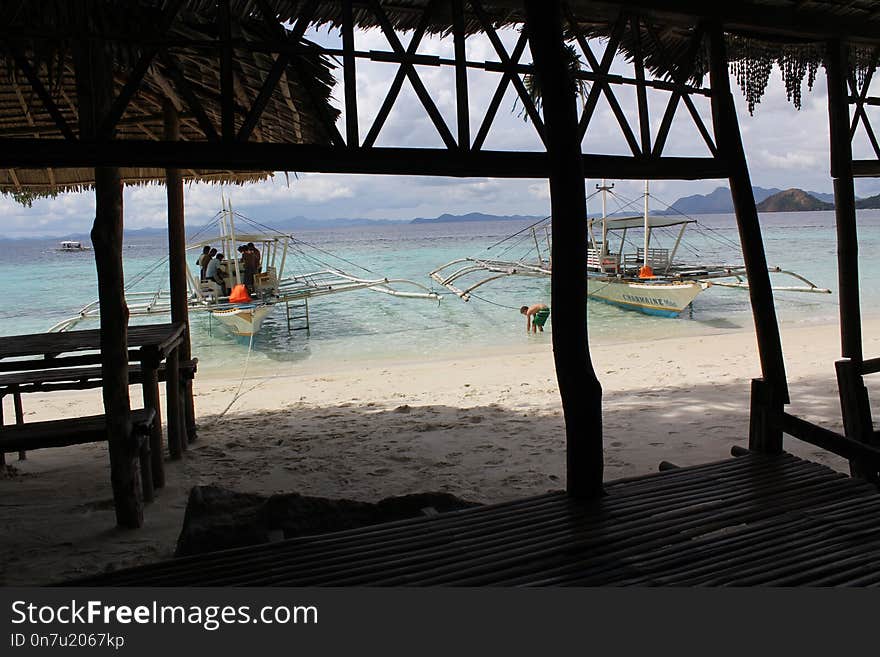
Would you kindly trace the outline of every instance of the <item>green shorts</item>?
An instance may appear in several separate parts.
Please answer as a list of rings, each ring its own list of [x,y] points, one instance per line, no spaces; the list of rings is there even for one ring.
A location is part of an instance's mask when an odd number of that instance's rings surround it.
[[[534,316],[532,321],[535,326],[542,327],[544,326],[550,314],[550,309],[549,308],[545,309],[542,309],[536,312]]]

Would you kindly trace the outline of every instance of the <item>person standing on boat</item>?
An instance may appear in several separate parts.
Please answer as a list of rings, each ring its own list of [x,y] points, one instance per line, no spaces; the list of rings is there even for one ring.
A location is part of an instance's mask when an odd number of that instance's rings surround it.
[[[259,250],[252,242],[247,245],[254,257],[255,271],[256,273],[260,273],[262,271],[261,264],[261,254]]]
[[[216,249],[212,249],[209,244],[203,247],[203,251],[197,260],[197,264],[200,268],[200,280],[202,281],[206,280],[206,271],[209,263],[216,254]]]
[[[258,255],[251,242],[249,244],[241,248],[241,258],[244,271],[243,275],[244,283],[250,292],[254,292],[254,280],[257,269]]]
[[[545,304],[537,304],[530,306],[521,306],[520,313],[526,316],[527,323],[526,328],[526,332],[538,333],[538,331],[543,332],[545,324],[550,315],[550,308]]]

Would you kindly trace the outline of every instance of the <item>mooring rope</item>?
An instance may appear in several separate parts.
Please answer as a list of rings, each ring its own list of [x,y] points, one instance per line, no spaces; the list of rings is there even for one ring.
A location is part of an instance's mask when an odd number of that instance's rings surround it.
[[[502,308],[519,311],[520,307],[509,306],[492,301],[479,296],[473,293],[469,293],[469,296],[476,299]]]
[[[246,394],[265,382],[265,379],[260,380],[258,383],[242,393],[242,388],[247,375],[255,334],[251,333],[249,340],[248,350],[241,378],[237,389],[232,399],[219,415],[216,416],[212,422],[206,426],[211,426],[219,422],[237,401]]]

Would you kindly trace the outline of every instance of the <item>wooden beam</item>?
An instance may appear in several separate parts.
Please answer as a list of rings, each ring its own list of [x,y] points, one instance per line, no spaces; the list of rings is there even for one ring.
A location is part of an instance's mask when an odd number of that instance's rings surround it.
[[[315,88],[315,82],[309,71],[303,69],[297,56],[301,45],[298,37],[296,42],[291,41],[285,28],[279,23],[270,6],[266,0],[257,0],[263,14],[265,22],[268,28],[275,33],[275,37],[280,44],[291,49],[292,56],[288,59],[291,69],[289,73],[285,72],[286,77],[293,77],[297,79],[304,93],[305,98],[310,104],[321,129],[325,132],[325,136],[330,143],[339,146],[344,146],[345,142],[338,130],[333,117],[328,113],[324,99],[320,97]],[[307,28],[310,21],[302,19],[313,11],[315,3],[310,0],[308,4],[304,5],[302,9],[303,13],[297,23],[297,27]],[[272,49],[276,52],[289,51]],[[300,36],[305,32],[300,32]]]
[[[873,423],[868,392],[865,386],[862,373],[863,363],[846,358],[835,362],[841,411],[845,434],[849,438],[861,444],[869,445],[875,442],[874,437]],[[878,469],[869,467],[865,462],[855,458],[850,458],[850,468],[852,476],[876,480]]]
[[[722,157],[728,161],[730,168],[730,183],[745,266],[749,282],[749,291],[756,332],[763,379],[768,387],[770,400],[766,400],[767,412],[780,412],[789,399],[781,341],[760,226],[734,104],[729,84],[728,64],[723,33],[717,24],[710,31],[710,76],[712,91],[712,113],[716,144]],[[750,437],[750,448],[775,454],[782,450],[782,437],[779,429],[768,429],[764,434]]]
[[[877,55],[875,50],[872,63],[867,72],[865,78],[862,91],[857,94],[857,83],[854,70],[849,72],[848,79],[850,88],[855,96],[855,108],[852,119],[850,130],[850,140],[854,137],[858,124],[859,118],[861,118],[864,128],[874,151],[876,157],[880,159],[880,144],[874,132],[864,107],[865,100],[876,65],[876,61]]]
[[[209,141],[218,141],[219,137],[214,126],[191,87],[172,56],[167,50],[160,49],[159,56],[177,92],[187,104],[198,122],[199,126]]]
[[[650,121],[645,83],[645,73],[642,49],[640,19],[638,15],[633,14],[630,20],[633,48],[633,63],[635,75],[638,82],[636,89],[641,142],[641,152],[645,157],[652,152],[651,143]]]
[[[131,100],[138,91],[145,75],[155,58],[159,48],[155,46],[145,48],[141,56],[129,75],[119,94],[115,99],[100,129],[100,134],[109,134],[113,132],[129,105]],[[160,38],[165,35],[182,7],[184,0],[172,0],[163,12],[162,18],[157,30],[157,34]]]
[[[652,152],[653,157],[660,157],[665,146],[677,108],[679,101],[684,94],[680,91],[672,91],[670,98],[659,128]],[[674,78],[674,83],[685,85],[692,72],[697,60],[696,54],[703,41],[703,30],[702,25],[698,25],[695,29],[682,64],[676,71]],[[653,28],[649,27],[648,31],[655,43],[657,50],[662,52],[662,45]],[[716,151],[711,151],[713,155],[717,155]],[[672,65],[667,62],[667,67]]]
[[[12,46],[8,46],[18,67],[25,75],[34,91],[40,99],[61,133],[67,140],[76,140],[76,137],[64,118],[48,91],[42,83],[37,72],[32,67],[25,56],[16,48]]]
[[[217,21],[220,56],[220,93],[221,115],[221,136],[224,141],[232,141],[235,137],[235,123],[233,77],[234,73],[232,68],[233,50],[231,43],[231,22],[229,0],[217,0]]]
[[[601,62],[596,59],[585,39],[581,36],[579,41],[590,66],[599,76],[589,94],[579,121],[579,138],[583,140],[596,107],[600,93],[604,93],[607,101],[614,115],[633,154],[637,156],[642,154],[640,146],[619,103],[614,94],[607,77],[612,64],[627,23],[626,13],[621,12],[612,29]]]
[[[410,61],[405,59],[401,64],[416,94],[447,148],[455,149],[457,145],[443,117],[421,80],[414,66]],[[405,51],[393,27],[378,0],[369,0],[369,5],[389,43],[394,51],[400,55],[404,55]],[[436,0],[429,0],[422,16],[426,23],[430,17],[436,4]]]
[[[288,171],[342,173],[364,173],[464,177],[545,178],[549,175],[548,157],[544,152],[472,151],[464,153],[441,148],[394,148],[350,149],[323,145],[299,144],[192,142],[172,142],[137,140],[89,142],[70,142],[41,139],[0,139],[0,167],[42,168],[51,163],[58,167],[97,166],[136,166],[161,168],[220,169],[243,171]],[[729,170],[724,158],[690,157],[666,157],[646,161],[629,156],[587,154],[582,156],[585,176],[640,180],[694,180],[727,178]]]
[[[270,100],[289,63],[292,56],[297,56],[287,52],[279,52],[262,85],[258,94],[242,124],[236,137],[237,141],[247,141],[252,133]],[[297,44],[307,28],[314,14],[317,0],[310,0],[301,10],[299,19],[289,35],[289,43]],[[259,5],[266,21],[275,21],[270,8],[264,0],[259,0]]]
[[[355,48],[353,11],[352,0],[343,0],[341,25],[343,46],[343,76],[345,103],[346,139],[347,146],[355,148],[359,146],[359,128],[356,75],[356,59],[354,55]]]
[[[477,151],[481,149],[487,137],[504,96],[511,81],[511,77],[514,73],[508,70],[504,70],[495,92],[488,106],[485,114],[472,145],[472,149]],[[515,66],[518,62],[528,43],[526,32],[521,32],[517,42],[510,57],[511,66]]]
[[[827,43],[825,61],[828,95],[831,172],[834,187],[837,234],[838,283],[841,342],[841,356],[860,363],[863,357],[859,287],[858,244],[850,130],[850,122],[846,75],[848,52],[846,47],[840,40]]]
[[[470,150],[470,122],[467,67],[466,46],[465,41],[464,0],[451,0],[452,6],[454,50],[455,68],[456,96],[458,142],[459,150]]]
[[[398,97],[407,74],[402,59],[399,67],[384,99],[363,142],[365,148],[373,147]],[[426,31],[428,24],[429,15],[427,11],[422,13],[418,24],[412,35],[404,56],[410,56],[414,55]]]
[[[100,307],[100,335],[103,401],[107,424],[111,477],[117,522],[121,527],[135,528],[143,525],[143,492],[138,464],[139,454],[131,438],[127,336],[129,313],[125,299],[122,253],[123,227],[123,194],[119,167],[97,165],[94,172],[96,204],[95,219],[91,234],[96,264]],[[80,37],[72,47],[76,78],[80,136],[84,139],[94,139],[113,101],[113,77],[104,44],[93,32],[95,27],[90,20],[96,9],[94,1],[85,4],[77,19]]]
[[[866,177],[880,177],[880,160],[852,160],[852,168],[853,176],[857,178]]]
[[[530,119],[542,142],[546,145],[546,136],[543,121],[519,74],[511,68],[512,62],[491,21],[482,6],[479,0],[470,0],[471,7],[479,19],[484,31],[500,60],[503,67],[508,71],[508,75]],[[528,34],[527,23],[522,33]]]
[[[554,316],[552,327],[554,359],[566,428],[567,491],[577,498],[593,498],[602,494],[603,462],[602,426],[602,390],[591,362],[587,329],[587,291],[586,268],[587,236],[583,160],[581,154],[575,93],[565,55],[560,0],[526,0],[525,7],[532,54],[542,90],[548,153],[551,213],[556,219],[553,224],[551,292]]]
[[[612,10],[623,6],[642,12],[651,12],[660,19],[676,25],[686,26],[702,20],[718,23],[725,29],[734,31],[738,29],[752,33],[778,37],[789,36],[802,41],[835,38],[851,38],[877,43],[878,21],[866,17],[834,16],[823,10],[799,9],[792,5],[751,2],[706,2],[702,0],[600,0],[589,4],[598,10]]]
[[[186,325],[185,337],[179,348],[178,360],[190,361],[191,357],[191,346],[188,313],[188,296],[186,252],[185,216],[183,177],[180,168],[166,168],[166,184],[168,223],[170,313],[172,323],[182,323]],[[183,391],[183,415],[178,411],[182,409],[172,407],[170,393],[167,411],[169,436],[176,433],[178,436],[189,435],[191,440],[195,437],[194,426],[195,426],[192,381],[188,378]],[[164,126],[164,139],[171,142],[180,141],[180,124],[176,107],[167,99],[164,104],[165,115]],[[177,382],[180,389],[179,378],[176,382],[170,368],[166,383],[167,390]]]

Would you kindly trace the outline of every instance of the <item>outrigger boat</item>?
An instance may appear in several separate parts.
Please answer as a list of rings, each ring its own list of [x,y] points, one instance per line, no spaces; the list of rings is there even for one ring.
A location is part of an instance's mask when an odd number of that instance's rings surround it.
[[[588,298],[626,309],[663,317],[675,317],[691,305],[697,296],[712,285],[748,290],[747,274],[742,266],[678,263],[676,259],[686,228],[697,221],[685,216],[650,216],[648,209],[649,190],[646,182],[643,216],[611,217],[607,215],[607,194],[613,187],[604,182],[597,188],[602,194],[602,218],[588,219],[589,245],[587,254]],[[504,249],[494,257],[469,257],[453,260],[430,272],[430,277],[465,301],[469,300],[474,290],[490,282],[510,276],[550,277],[552,271],[551,252],[551,221],[548,217],[492,245],[488,250]],[[830,290],[819,287],[797,273],[772,266],[769,273],[787,276],[798,281],[793,285],[774,286],[774,290],[831,294]],[[672,250],[652,245],[652,234],[660,229],[678,229]],[[642,231],[642,243],[632,251],[627,251],[627,231]],[[523,245],[527,248],[523,257],[511,258],[510,253]]]
[[[306,326],[302,327],[308,329],[308,301],[315,297],[359,290],[366,290],[394,296],[439,301],[439,295],[420,283],[402,278],[365,278],[350,274],[322,260],[318,253],[352,264],[292,236],[269,228],[233,211],[231,204],[224,198],[221,211],[215,220],[220,233],[210,238],[194,241],[187,245],[187,251],[202,251],[204,246],[211,246],[228,256],[219,269],[222,285],[215,281],[200,280],[200,271],[187,269],[190,312],[207,312],[237,336],[251,337],[259,331],[265,318],[279,305],[286,306],[288,330],[291,328],[291,306],[304,308]],[[170,299],[168,291],[140,292],[126,290],[126,299],[131,317],[170,313]],[[244,285],[244,265],[237,252],[238,244],[253,243],[260,252],[261,271],[256,273],[250,291]],[[97,317],[100,311],[99,303],[95,301],[81,309],[78,314],[51,327],[50,332],[68,330],[85,319]],[[260,232],[236,233],[236,218]],[[292,263],[299,265],[298,271],[287,273]],[[396,289],[401,285],[412,287],[411,291]]]

